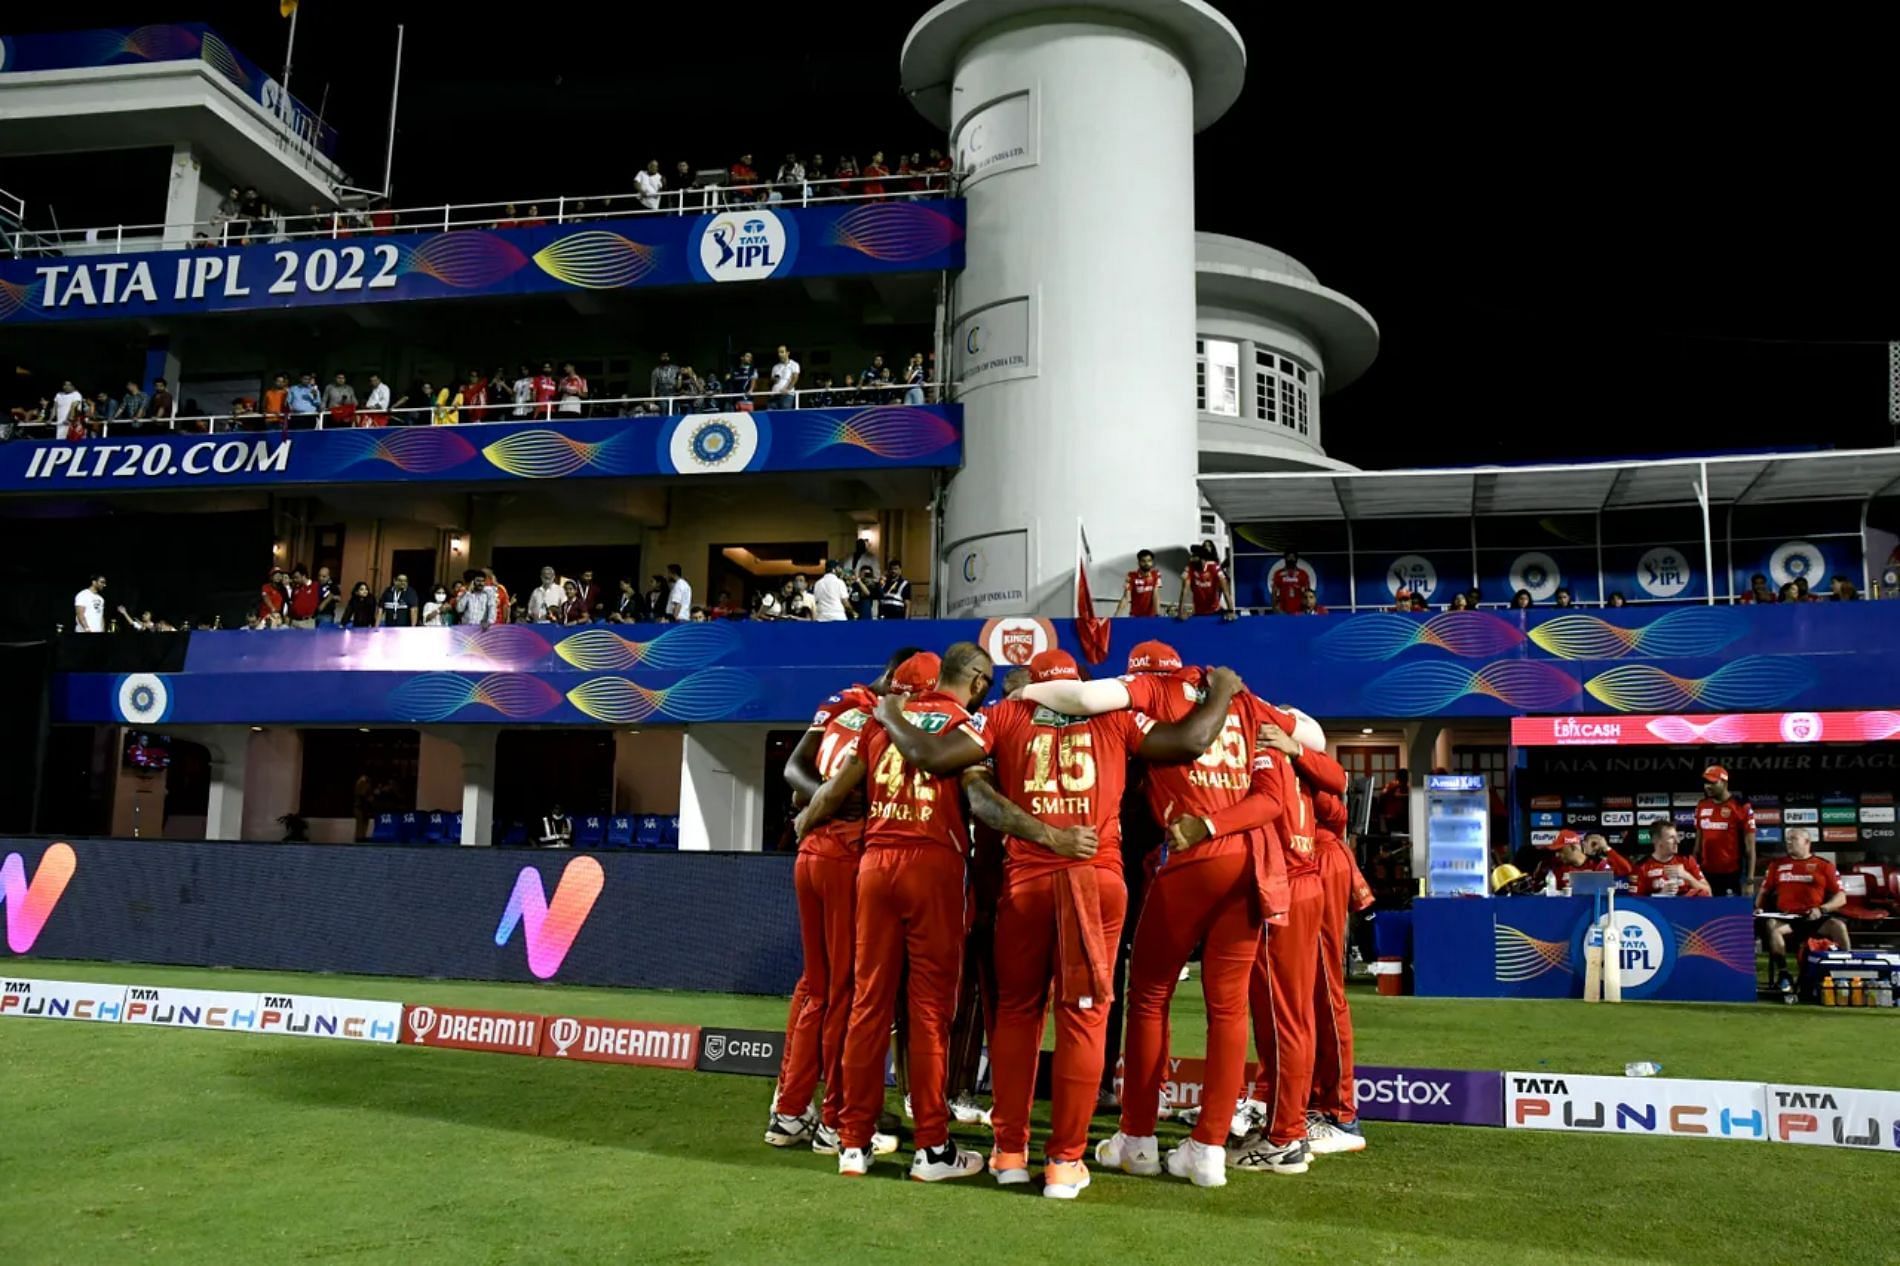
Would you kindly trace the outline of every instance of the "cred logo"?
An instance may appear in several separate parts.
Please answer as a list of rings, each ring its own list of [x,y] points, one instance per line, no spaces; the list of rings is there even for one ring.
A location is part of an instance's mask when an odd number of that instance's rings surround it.
[[[10,852],[0,864],[0,905],[4,905],[7,944],[12,953],[23,954],[30,951],[76,871],[76,856],[68,844],[62,842],[49,845],[42,855],[37,873],[29,886],[27,881],[23,856]]]
[[[529,971],[539,979],[548,979],[557,973],[590,913],[604,885],[604,874],[598,862],[589,856],[572,857],[562,872],[551,903],[547,900],[540,876],[533,866],[522,867],[493,938],[497,947],[507,945],[518,923],[523,925]]]

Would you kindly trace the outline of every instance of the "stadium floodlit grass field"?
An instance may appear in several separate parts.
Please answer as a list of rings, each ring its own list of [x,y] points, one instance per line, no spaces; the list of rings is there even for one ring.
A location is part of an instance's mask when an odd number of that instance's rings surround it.
[[[1893,1262],[1900,1251],[1900,1157],[1831,1149],[1368,1123],[1365,1154],[1319,1159],[1304,1178],[1234,1173],[1225,1189],[1201,1192],[1178,1180],[1105,1174],[1073,1205],[978,1180],[932,1186],[908,1183],[889,1157],[863,1182],[837,1179],[832,1158],[761,1145],[769,1084],[762,1079],[340,1042],[23,1020],[0,1022],[0,1262],[153,1261],[637,1262],[1048,1261],[1597,1263],[1778,1261]],[[1354,999],[1363,1062],[1612,1074],[1630,1060],[1657,1059],[1669,1075],[1900,1087],[1897,1013],[1806,1008],[1387,999],[1362,991]],[[14,962],[18,974],[209,988],[278,989],[438,1004],[758,1027],[783,1023],[782,999],[51,962]],[[1178,1054],[1198,1051],[1198,986],[1188,985],[1175,1010]],[[959,1139],[987,1147],[986,1131],[971,1126]]]

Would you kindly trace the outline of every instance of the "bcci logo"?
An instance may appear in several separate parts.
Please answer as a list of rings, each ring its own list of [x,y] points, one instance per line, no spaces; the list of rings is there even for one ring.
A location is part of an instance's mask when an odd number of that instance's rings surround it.
[[[1512,591],[1526,590],[1536,602],[1550,599],[1561,584],[1561,573],[1555,561],[1547,553],[1531,552],[1519,556],[1511,566],[1509,578]]]
[[[735,413],[689,416],[677,424],[666,446],[672,469],[678,474],[734,473],[745,470],[759,457],[763,447],[758,422],[746,413]]]
[[[769,210],[754,210],[740,214],[727,214],[716,217],[702,229],[697,258],[706,277],[717,282],[759,280],[773,276],[786,261],[788,254],[788,235],[785,222]]]
[[[569,1048],[581,1037],[582,1027],[579,1021],[571,1017],[559,1017],[552,1021],[547,1030],[549,1039],[555,1047],[557,1056],[564,1057],[568,1054]]]
[[[168,685],[161,676],[150,673],[133,673],[120,678],[116,688],[117,719],[127,723],[144,725],[162,722],[169,718],[171,707]]]
[[[723,1034],[707,1034],[704,1043],[704,1052],[708,1061],[716,1062],[722,1060],[727,1050],[727,1037]]]

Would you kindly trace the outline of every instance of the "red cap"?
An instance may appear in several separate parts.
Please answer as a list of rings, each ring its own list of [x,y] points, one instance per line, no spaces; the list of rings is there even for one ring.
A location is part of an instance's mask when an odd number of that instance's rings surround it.
[[[940,657],[933,653],[925,651],[913,655],[901,664],[891,678],[894,688],[912,693],[918,693],[934,689],[941,673],[942,665]]]
[[[1717,765],[1711,765],[1704,770],[1703,781],[1708,782],[1728,782],[1729,774],[1725,767]]]
[[[1037,654],[1029,661],[1028,668],[1034,682],[1043,682],[1057,680],[1079,680],[1079,669],[1073,657],[1061,649],[1052,649]]]
[[[1127,665],[1128,673],[1166,673],[1179,671],[1184,665],[1178,651],[1160,640],[1149,640],[1140,643],[1131,649]]]
[[[1550,843],[1538,847],[1552,851],[1560,850],[1570,844],[1582,845],[1583,837],[1579,832],[1568,829],[1559,830]]]

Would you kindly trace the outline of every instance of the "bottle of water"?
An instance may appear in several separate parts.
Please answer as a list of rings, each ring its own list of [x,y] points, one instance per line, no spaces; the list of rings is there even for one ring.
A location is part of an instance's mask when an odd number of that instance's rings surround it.
[[[1642,1061],[1625,1064],[1625,1075],[1629,1077],[1653,1077],[1662,1071],[1662,1064],[1651,1061]]]

